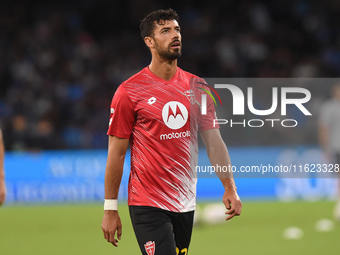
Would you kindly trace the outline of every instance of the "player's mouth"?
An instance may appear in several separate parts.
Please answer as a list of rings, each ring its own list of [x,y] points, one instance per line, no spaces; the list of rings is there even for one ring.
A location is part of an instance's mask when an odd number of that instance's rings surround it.
[[[171,44],[171,48],[179,49],[181,46],[181,42],[179,41],[175,41]]]

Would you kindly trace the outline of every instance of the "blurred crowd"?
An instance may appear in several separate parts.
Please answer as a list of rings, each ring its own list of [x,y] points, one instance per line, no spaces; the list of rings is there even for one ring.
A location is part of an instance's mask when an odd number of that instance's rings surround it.
[[[0,124],[4,132],[5,146],[9,150],[80,149],[107,148],[107,132],[110,102],[118,84],[150,63],[150,55],[139,33],[139,22],[150,11],[160,8],[173,8],[179,13],[183,40],[183,53],[178,65],[183,69],[202,77],[252,77],[256,78],[273,77],[338,77],[340,73],[340,1],[297,0],[255,1],[250,0],[224,1],[210,3],[184,0],[169,6],[155,0],[145,1],[74,0],[70,1],[7,1],[1,4],[0,13]],[[259,135],[250,135],[245,143],[266,145],[277,144],[312,143],[316,142],[315,126],[306,124],[303,128],[311,130],[297,141],[294,128],[279,139],[274,139],[277,134],[261,130]],[[240,137],[233,135],[228,142],[229,145],[239,145]],[[318,95],[322,98],[328,97],[328,91],[319,90]],[[263,140],[262,132],[272,138]]]

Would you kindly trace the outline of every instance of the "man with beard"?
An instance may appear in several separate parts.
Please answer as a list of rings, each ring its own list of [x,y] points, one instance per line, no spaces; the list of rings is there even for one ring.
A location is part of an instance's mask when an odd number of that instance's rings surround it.
[[[197,134],[200,133],[206,147],[210,161],[213,166],[230,166],[230,160],[227,148],[220,135],[218,126],[214,126],[215,112],[212,100],[207,101],[206,114],[200,114],[201,94],[202,90],[196,90],[191,86],[194,80],[200,81],[200,78],[177,67],[177,59],[181,56],[182,42],[177,13],[171,9],[155,11],[146,16],[141,22],[140,28],[142,37],[152,56],[150,65],[121,84],[112,99],[110,119],[108,132],[109,138],[108,154],[105,177],[105,192],[104,215],[102,223],[102,229],[106,240],[116,246],[122,235],[122,226],[117,207],[117,197],[122,176],[125,155],[130,141],[131,159],[131,169],[128,188],[128,202],[131,220],[138,243],[142,254],[172,254],[187,254],[191,237],[196,199],[196,186],[197,178],[193,167],[197,162]],[[238,195],[232,175],[225,176],[219,175],[225,190],[223,201],[227,210],[226,221],[240,214],[242,205]]]

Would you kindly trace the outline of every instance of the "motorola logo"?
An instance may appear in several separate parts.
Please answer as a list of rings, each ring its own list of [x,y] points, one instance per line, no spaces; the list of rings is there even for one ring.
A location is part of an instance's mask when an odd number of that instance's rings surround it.
[[[164,105],[162,112],[163,122],[164,120],[165,125],[171,129],[176,130],[184,126],[186,123],[188,119],[188,111],[186,107],[181,103],[176,101],[171,101]]]

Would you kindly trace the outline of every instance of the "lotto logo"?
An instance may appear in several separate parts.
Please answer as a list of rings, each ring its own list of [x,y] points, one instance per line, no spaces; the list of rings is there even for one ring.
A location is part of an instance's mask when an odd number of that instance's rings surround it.
[[[149,104],[151,105],[155,103],[157,99],[155,97],[151,97],[148,101],[148,105]]]
[[[171,129],[176,130],[184,126],[186,123],[188,119],[188,111],[186,107],[181,103],[176,101],[171,101],[164,105],[162,112],[162,114],[163,120],[167,127]]]

